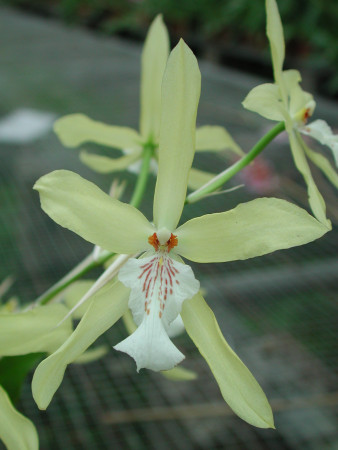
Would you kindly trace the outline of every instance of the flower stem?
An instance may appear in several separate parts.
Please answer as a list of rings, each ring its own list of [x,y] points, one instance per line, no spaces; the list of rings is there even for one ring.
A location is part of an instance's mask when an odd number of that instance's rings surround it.
[[[109,259],[115,255],[115,253],[103,251],[99,258],[95,259],[91,253],[64,277],[55,284],[39,297],[35,302],[36,305],[43,305],[48,303],[70,285],[77,280],[83,277],[87,273],[93,269],[102,265]],[[143,153],[142,165],[130,203],[133,207],[138,207],[142,200],[146,188],[149,172],[149,167],[154,150],[154,146],[151,144],[147,144],[144,146]]]
[[[142,165],[131,200],[129,204],[137,208],[138,208],[141,202],[146,188],[149,172],[150,163],[154,152],[154,146],[151,144],[146,144],[143,149]]]
[[[250,151],[244,156],[242,158],[219,174],[203,186],[198,189],[187,196],[186,203],[195,203],[206,195],[215,191],[232,178],[236,174],[254,160],[275,137],[283,131],[285,130],[285,126],[284,122],[280,122],[258,141]]]

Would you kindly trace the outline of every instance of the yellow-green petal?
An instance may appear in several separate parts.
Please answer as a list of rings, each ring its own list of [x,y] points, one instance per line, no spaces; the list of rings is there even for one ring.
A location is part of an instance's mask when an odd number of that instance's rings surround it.
[[[104,356],[109,352],[110,348],[106,345],[100,345],[89,349],[83,353],[77,358],[73,361],[73,363],[80,364],[87,364],[102,358]]]
[[[269,83],[265,83],[255,87],[250,91],[242,103],[243,107],[251,111],[255,112],[268,119],[278,121],[284,121],[288,114],[288,113],[281,100],[279,89],[276,84]]]
[[[305,91],[300,87],[301,76],[298,70],[290,69],[282,72],[282,77],[284,81],[289,97],[289,113],[292,119],[302,122],[304,118],[305,109],[310,105],[310,102],[313,103],[311,114],[312,114],[315,105],[312,94]]]
[[[338,189],[338,174],[336,170],[332,166],[327,158],[320,153],[314,151],[307,146],[304,141],[302,142],[305,153],[310,160],[319,168],[331,183]]]
[[[273,416],[271,408],[265,395],[258,383],[248,369],[228,345],[221,332],[215,317],[212,311],[208,306],[202,296],[199,293],[189,300],[186,300],[183,304],[181,315],[188,334],[209,366],[218,384],[224,399],[236,414],[248,423],[261,428],[274,428]]]
[[[76,147],[88,142],[90,142],[118,149],[135,148],[139,147],[141,137],[138,132],[133,129],[128,127],[112,126],[93,120],[82,114],[72,114],[63,117],[57,120],[54,125],[54,131],[58,136],[63,145],[67,147]]]
[[[140,211],[128,204],[123,203],[107,195],[94,184],[71,171],[59,170],[43,176],[36,182],[34,189],[39,190],[42,209],[58,224],[71,230],[90,242],[108,250],[118,253],[135,253],[147,248],[147,239],[154,231],[152,226]]]
[[[154,201],[154,224],[159,228],[165,227],[169,230],[174,230],[180,218],[185,200],[189,172],[194,155],[195,147],[195,130],[197,110],[200,93],[201,77],[196,58],[185,42],[181,40],[170,55],[162,83],[162,107],[159,146],[159,166]]]
[[[271,53],[274,75],[275,80],[280,89],[281,94],[285,107],[287,104],[287,94],[282,77],[282,71],[285,55],[285,51],[284,36],[282,24],[279,13],[277,4],[275,0],[266,0],[266,5],[267,23],[266,30],[267,34],[270,44]]]
[[[62,381],[67,365],[76,360],[96,339],[113,325],[125,312],[127,308],[129,289],[125,288],[120,282],[113,282],[108,284],[93,297],[93,301],[74,332],[60,348],[46,359],[40,363],[35,372],[32,383],[32,390],[34,399],[40,409],[46,409],[55,393]]]
[[[184,257],[193,261],[205,263],[210,262],[223,262],[235,260],[241,260],[263,255],[280,249],[284,249],[305,244],[319,238],[327,232],[329,228],[316,220],[304,210],[295,205],[284,200],[273,198],[261,198],[239,205],[230,211],[205,215],[188,221],[175,231],[178,239],[177,252]]]
[[[197,169],[193,168],[190,169],[188,180],[188,187],[192,190],[196,190],[208,182],[216,176],[216,174],[211,173]]]
[[[293,130],[288,130],[290,144],[294,161],[296,166],[298,170],[302,175],[304,179],[307,186],[308,197],[310,206],[313,213],[316,218],[327,227],[330,229],[331,227],[331,223],[326,217],[326,206],[323,198],[316,185],[314,181],[307,161],[302,146],[302,139],[299,134],[299,133]]]
[[[141,101],[140,124],[140,130],[141,134],[146,140],[152,137],[157,142],[160,124],[161,98],[161,86],[163,77],[169,54],[169,38],[167,29],[162,20],[162,15],[158,15],[154,20],[151,25],[147,35],[142,54],[141,71]]]
[[[117,158],[109,157],[92,153],[85,151],[80,151],[80,160],[86,165],[93,170],[100,173],[110,173],[127,169],[128,167],[140,158],[142,153],[140,149],[136,149],[131,153]]]
[[[2,440],[8,450],[38,450],[39,446],[38,434],[35,427],[32,422],[17,411],[12,404],[5,390],[0,385],[0,440]]]
[[[78,280],[69,286],[65,291],[63,295],[63,300],[69,311],[75,307],[75,306],[89,290],[95,282],[95,280]],[[76,309],[72,315],[73,319],[81,319],[89,307],[91,303],[91,298],[89,300]]]
[[[242,156],[244,153],[240,147],[236,143],[228,132],[224,127],[218,126],[207,126],[198,127],[196,130],[196,151],[219,151],[228,150],[233,152],[238,155]]]
[[[165,371],[161,371],[161,374],[166,378],[172,381],[191,381],[197,379],[197,373],[191,370],[185,368],[180,365],[178,366],[173,368],[173,369]]]
[[[0,314],[0,356],[8,356],[39,352],[52,352],[57,348],[69,337],[72,332],[72,326],[70,318],[64,322],[58,328],[57,326],[67,314],[68,310],[64,305],[58,304],[52,304],[48,305],[35,307],[34,309],[24,312],[8,314]]]

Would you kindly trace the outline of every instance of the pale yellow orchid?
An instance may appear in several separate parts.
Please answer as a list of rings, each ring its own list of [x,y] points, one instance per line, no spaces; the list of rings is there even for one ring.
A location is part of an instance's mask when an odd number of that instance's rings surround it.
[[[185,358],[169,337],[170,331],[181,318],[187,332],[210,367],[220,387],[223,396],[235,413],[251,424],[262,428],[273,427],[272,412],[264,393],[248,369],[227,344],[210,309],[199,291],[200,285],[189,265],[184,264],[180,256],[195,262],[223,262],[249,258],[310,242],[326,233],[329,229],[298,207],[283,200],[268,198],[258,199],[238,206],[228,212],[204,215],[178,226],[186,196],[189,171],[193,160],[195,147],[195,124],[200,91],[200,74],[196,58],[182,40],[169,57],[162,85],[161,124],[159,138],[159,166],[153,206],[154,222],[150,223],[141,212],[132,206],[110,197],[92,183],[69,171],[55,171],[39,179],[34,187],[39,191],[42,209],[57,223],[75,232],[90,242],[116,253],[127,255],[142,255],[139,259],[129,258],[118,274],[118,280],[109,281],[92,299],[90,305],[75,331],[59,349],[40,364],[34,374],[32,386],[34,399],[41,409],[45,409],[61,383],[67,365],[79,356],[103,333],[130,309],[137,327],[134,332],[113,348],[133,356],[138,369],[146,368],[158,371],[171,369]]]
[[[7,449],[8,450],[38,450],[39,446],[38,434],[34,425],[29,419],[25,417],[16,410],[13,405],[5,390],[0,385],[0,438],[4,443]]]
[[[58,304],[53,305],[39,306],[31,310],[14,312],[7,308],[3,308],[0,313],[0,358],[7,356],[14,356],[42,352],[51,353],[57,349],[72,333],[72,328],[70,319],[63,322],[61,326],[57,326],[64,317],[68,310],[64,305]],[[32,422],[17,411],[12,404],[4,388],[0,385],[0,438],[9,450],[38,450],[38,436],[35,427]]]
[[[156,175],[157,171],[157,154],[161,112],[161,84],[169,53],[169,41],[168,32],[162,20],[162,16],[158,15],[153,22],[149,30],[142,53],[140,109],[140,127],[139,131],[126,127],[108,125],[91,119],[82,114],[73,114],[65,116],[55,122],[54,130],[65,147],[77,147],[89,142],[120,150],[125,154],[118,158],[109,157],[83,151],[79,154],[81,161],[95,171],[102,173],[109,173],[127,169],[133,172],[138,172],[141,166],[142,150],[146,144],[153,148],[153,158],[151,162],[151,169]],[[218,152],[224,150],[228,150],[238,155],[243,155],[242,151],[223,127],[219,126],[202,126],[196,130],[196,151],[211,151]],[[210,180],[215,175],[191,167],[188,186],[192,189],[196,189]]]
[[[310,206],[316,218],[324,224],[330,227],[330,222],[326,217],[326,209],[324,201],[313,179],[306,157],[319,167],[334,186],[338,188],[338,175],[324,156],[308,148],[300,134],[308,135],[331,148],[336,162],[338,165],[338,136],[333,134],[331,129],[324,120],[317,120],[307,125],[307,120],[314,113],[315,104],[312,95],[302,90],[300,86],[301,76],[297,70],[283,70],[283,66],[285,54],[285,48],[283,30],[278,8],[275,0],[266,0],[267,24],[267,34],[270,44],[275,83],[268,83],[260,85],[252,89],[243,102],[244,107],[259,114],[268,119],[285,122],[286,130],[288,134],[293,157],[297,168],[302,175],[307,185],[309,201]]]

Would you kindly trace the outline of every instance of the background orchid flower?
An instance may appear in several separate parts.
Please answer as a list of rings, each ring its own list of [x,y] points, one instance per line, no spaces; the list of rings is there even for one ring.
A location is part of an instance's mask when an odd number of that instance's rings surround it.
[[[151,25],[143,48],[141,70],[140,121],[140,127],[139,131],[130,128],[109,125],[93,120],[82,114],[72,114],[61,118],[55,122],[54,129],[63,144],[68,147],[76,147],[88,142],[94,143],[123,151],[124,155],[118,158],[109,157],[82,151],[79,156],[82,162],[94,170],[101,173],[109,173],[126,169],[137,172],[141,166],[142,152],[145,145],[151,145],[154,151],[151,168],[156,175],[157,169],[157,154],[161,111],[161,84],[169,53],[169,39],[168,32],[162,20],[162,16],[158,15]],[[219,126],[201,126],[196,133],[196,151],[216,151],[229,150],[238,155],[243,155],[242,151],[223,127]],[[192,168],[189,177],[189,187],[196,189],[211,179],[215,175],[196,169]]]
[[[268,83],[260,85],[252,89],[243,102],[244,107],[259,114],[268,119],[285,122],[285,126],[289,137],[292,154],[297,168],[304,178],[307,185],[309,201],[310,206],[316,218],[329,227],[331,222],[326,218],[326,209],[324,201],[313,179],[306,157],[312,160],[333,184],[338,188],[338,175],[324,156],[309,149],[299,133],[308,135],[317,140],[322,144],[331,147],[337,164],[338,158],[338,136],[333,134],[330,128],[325,121],[319,119],[307,125],[307,120],[313,113],[315,105],[312,95],[302,90],[300,86],[301,76],[297,70],[283,70],[283,66],[285,54],[285,48],[283,30],[278,8],[275,0],[266,0],[267,24],[267,34],[270,44],[275,83]]]
[[[227,212],[207,215],[190,220],[177,228],[185,201],[189,172],[195,151],[195,124],[200,91],[200,75],[196,59],[185,43],[181,41],[170,55],[163,80],[161,123],[159,143],[159,165],[153,205],[154,223],[149,222],[139,210],[110,197],[93,184],[74,173],[67,171],[56,171],[42,177],[34,187],[39,191],[42,209],[57,223],[75,232],[87,240],[108,250],[123,254],[144,254],[140,259],[130,258],[119,272],[119,280],[111,280],[94,296],[88,309],[74,332],[60,348],[39,365],[34,375],[32,386],[35,401],[41,409],[46,408],[61,383],[67,365],[84,352],[98,337],[115,323],[130,307],[137,329],[114,348],[127,353],[135,359],[138,370],[143,367],[158,371],[172,368],[185,357],[169,338],[170,327],[181,314],[186,330],[211,368],[220,387],[223,397],[240,417],[253,425],[264,428],[273,426],[272,412],[264,393],[248,369],[229,347],[221,333],[214,315],[199,292],[199,284],[191,268],[183,262],[179,255],[196,262],[222,262],[259,256],[276,250],[306,243],[321,236],[329,230],[303,210],[283,200],[262,198],[241,205]]]

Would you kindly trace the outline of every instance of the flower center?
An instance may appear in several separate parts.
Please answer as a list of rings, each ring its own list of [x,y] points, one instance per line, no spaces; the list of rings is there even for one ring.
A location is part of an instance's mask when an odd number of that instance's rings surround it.
[[[155,233],[153,235],[149,236],[148,241],[149,244],[153,246],[156,251],[160,251],[162,252],[166,251],[169,253],[171,249],[178,245],[178,241],[177,236],[171,233],[169,238],[164,241],[163,240],[162,236],[157,236],[161,233]]]
[[[295,116],[295,119],[302,124],[306,124],[308,120],[312,115],[314,111],[315,107],[315,102],[312,100],[306,104],[306,106],[299,111],[298,112]]]

